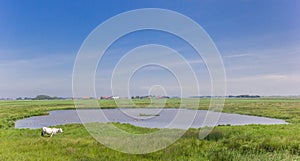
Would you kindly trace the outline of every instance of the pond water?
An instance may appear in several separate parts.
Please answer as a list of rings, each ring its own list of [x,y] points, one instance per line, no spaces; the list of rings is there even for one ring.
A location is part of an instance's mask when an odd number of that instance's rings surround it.
[[[165,128],[174,118],[176,116],[180,117],[180,120],[192,119],[190,118],[194,116],[194,120],[190,127],[193,128],[198,128],[206,126],[212,126],[208,117],[205,123],[204,121],[208,111],[202,110],[196,110],[180,109],[183,113],[181,116],[177,115],[179,110],[174,108],[168,109],[156,109],[152,108],[134,109],[129,109],[104,109],[100,110],[106,115],[104,116],[99,113],[99,109],[70,110],[58,110],[50,111],[49,115],[41,116],[35,116],[16,121],[15,126],[17,128],[32,128],[30,129],[40,128],[46,126],[52,126],[66,124],[78,123],[82,123],[80,118],[84,118],[84,123],[93,122],[113,122],[128,123],[136,126],[154,128]],[[284,120],[253,116],[236,114],[222,113],[212,112],[209,116],[218,116],[220,113],[220,117],[217,123],[219,125],[236,125],[259,124],[288,124]],[[176,122],[168,128],[183,128],[186,127],[178,122],[177,125]],[[77,111],[81,112],[79,118]]]

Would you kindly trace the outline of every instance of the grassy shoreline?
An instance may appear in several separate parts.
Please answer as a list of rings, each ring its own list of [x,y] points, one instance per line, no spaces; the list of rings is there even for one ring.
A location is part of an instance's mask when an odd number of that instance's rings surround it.
[[[223,110],[222,112],[229,113],[243,114],[257,116],[268,117],[273,118],[282,119],[290,123],[300,123],[300,99],[267,98],[251,99],[226,99]],[[16,120],[26,118],[31,116],[46,115],[48,114],[48,111],[55,110],[61,110],[76,109],[72,100],[50,100],[34,101],[28,100],[30,101],[0,101],[0,129],[3,128],[5,129],[14,127],[14,123]],[[124,106],[121,108],[141,108],[152,107],[153,104],[150,104],[150,100],[144,99],[142,100],[134,100],[136,107],[133,107],[129,104],[128,106]],[[188,104],[184,105],[183,104],[183,108],[192,109],[207,110],[209,107],[209,103],[210,99],[200,99],[199,106],[190,108]],[[102,109],[117,108],[117,106],[114,100],[99,100]],[[168,99],[164,108],[179,108],[180,103],[180,99]]]

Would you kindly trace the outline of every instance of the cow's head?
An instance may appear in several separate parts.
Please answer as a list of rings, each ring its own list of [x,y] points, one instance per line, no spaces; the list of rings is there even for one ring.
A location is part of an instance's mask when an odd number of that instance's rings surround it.
[[[62,127],[61,129],[60,127],[58,132],[62,133],[63,132]]]

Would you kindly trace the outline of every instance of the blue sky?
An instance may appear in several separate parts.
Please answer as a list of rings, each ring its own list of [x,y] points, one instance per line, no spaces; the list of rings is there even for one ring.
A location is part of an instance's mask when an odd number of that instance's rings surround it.
[[[92,30],[107,19],[120,13],[134,9],[145,8],[162,8],[176,11],[189,17],[201,25],[211,37],[218,48],[223,59],[227,77],[227,94],[237,95],[242,94],[275,95],[300,95],[300,9],[300,2],[296,0],[271,0],[261,1],[257,0],[223,1],[199,1],[195,0],[185,1],[90,1],[80,1],[37,1],[32,0],[26,1],[10,1],[0,0],[0,97],[32,97],[39,94],[45,94],[59,96],[72,96],[72,74],[74,62],[78,51],[82,43]],[[151,31],[144,31],[131,34],[118,40],[108,51],[98,69],[96,77],[97,95],[111,95],[110,90],[107,85],[116,62],[129,50],[140,45],[155,43],[164,45],[177,49],[191,63],[199,80],[201,94],[206,95],[210,93],[207,87],[209,85],[208,74],[200,58],[196,57],[194,51],[176,37],[163,33]],[[132,95],[146,95],[152,85],[160,84],[165,86],[169,95],[176,96],[180,92],[173,77],[162,70],[153,68],[139,70],[133,80]]]

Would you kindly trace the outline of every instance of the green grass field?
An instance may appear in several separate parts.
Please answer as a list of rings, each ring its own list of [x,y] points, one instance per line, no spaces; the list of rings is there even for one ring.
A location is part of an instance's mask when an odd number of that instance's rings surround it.
[[[64,133],[57,135],[52,138],[40,136],[40,129],[35,130],[23,129],[14,129],[14,124],[15,120],[37,115],[46,115],[48,110],[63,109],[75,109],[73,100],[30,101],[0,101],[0,160],[82,160],[183,160],[290,160],[300,160],[300,99],[284,98],[261,98],[259,99],[227,99],[224,107],[223,112],[236,113],[253,115],[284,119],[290,123],[286,125],[258,125],[236,126],[218,126],[203,140],[198,140],[198,135],[199,129],[189,129],[184,136],[176,142],[165,149],[153,153],[137,155],[127,154],[112,150],[94,140],[85,129],[83,125],[76,124],[58,126],[63,128]],[[132,133],[148,133],[156,129],[151,129],[136,127],[131,125],[114,123],[118,127]],[[115,108],[116,104],[111,100],[101,100],[100,103],[102,108]],[[179,107],[180,99],[169,99],[165,107]],[[150,104],[150,100],[135,100],[136,107],[146,107]],[[209,104],[209,99],[200,99],[200,104],[198,109],[207,109]],[[184,107],[189,108],[188,103]]]

